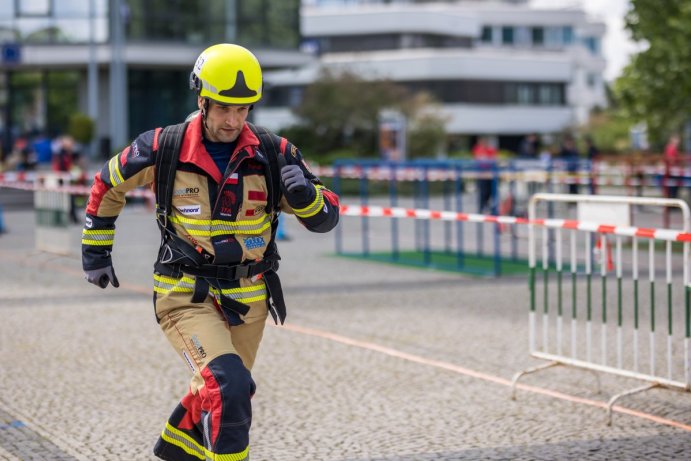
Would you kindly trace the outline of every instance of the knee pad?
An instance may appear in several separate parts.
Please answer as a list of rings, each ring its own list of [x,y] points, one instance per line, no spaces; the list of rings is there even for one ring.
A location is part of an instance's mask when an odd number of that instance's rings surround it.
[[[211,408],[221,405],[227,415],[235,414],[234,422],[238,422],[251,415],[249,402],[255,391],[256,387],[249,371],[244,365],[239,356],[235,354],[224,354],[212,360],[201,372],[204,379],[206,392],[210,400]]]

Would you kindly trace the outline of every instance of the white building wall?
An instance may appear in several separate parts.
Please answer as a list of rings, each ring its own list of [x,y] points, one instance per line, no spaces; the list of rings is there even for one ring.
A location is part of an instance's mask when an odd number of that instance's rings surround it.
[[[603,58],[588,51],[582,42],[587,37],[603,38],[605,31],[605,24],[590,21],[583,11],[562,9],[533,9],[525,2],[514,4],[497,1],[418,4],[404,2],[364,4],[360,2],[304,2],[301,12],[302,32],[306,38],[349,36],[392,33],[396,34],[415,33],[472,38],[473,48],[407,49],[378,51],[326,53],[321,56],[318,64],[291,71],[267,74],[267,82],[276,85],[307,85],[319,75],[319,66],[356,72],[365,78],[386,78],[396,81],[473,80],[564,83],[566,106],[530,106],[446,104],[442,108],[451,116],[447,131],[458,134],[519,134],[529,132],[556,132],[587,121],[590,110],[595,106],[606,106],[603,76],[606,62]],[[501,30],[503,26],[517,27],[570,28],[572,43],[564,43],[558,40],[540,46],[520,44],[506,46],[501,43]],[[288,109],[261,108],[257,113],[258,122],[275,129],[295,121]],[[483,26],[493,27],[493,43],[481,43],[480,38]]]
[[[446,127],[447,132],[454,134],[470,133],[475,134],[513,134],[517,135],[530,132],[557,132],[567,126],[572,126],[576,115],[571,107],[551,107],[547,108],[522,106],[504,106],[457,104],[446,104],[440,106],[440,115],[449,117],[449,122]],[[271,130],[278,130],[284,127],[294,125],[299,121],[289,108],[263,108],[255,112],[255,122]]]
[[[356,53],[342,53],[325,55],[321,61],[322,65],[333,68],[341,68],[353,71],[362,72],[364,76],[386,78],[403,81],[469,79],[507,81],[569,81],[572,76],[572,60],[561,54],[499,49],[485,50],[479,53],[474,49],[431,49],[400,50]]]

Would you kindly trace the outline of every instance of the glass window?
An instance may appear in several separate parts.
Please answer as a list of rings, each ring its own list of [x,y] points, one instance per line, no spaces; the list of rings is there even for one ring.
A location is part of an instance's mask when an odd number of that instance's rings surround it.
[[[542,27],[532,27],[531,30],[532,40],[532,44],[535,46],[542,46],[544,43],[544,28]]]
[[[77,102],[79,99],[79,87],[80,77],[79,72],[73,71],[51,71],[46,74],[45,84],[47,92],[46,97],[47,115],[46,126],[48,133],[53,135],[66,132],[68,128],[71,115],[77,110]]]
[[[303,99],[304,93],[304,88],[300,87],[294,87],[290,89],[289,96],[289,100],[288,105],[291,107],[296,107],[300,105]]]
[[[18,0],[17,7],[18,5],[18,16],[49,16],[51,12],[50,7],[50,0]]]
[[[14,42],[18,40],[17,32],[14,26],[14,22],[10,21],[0,20],[0,43],[5,42]]]
[[[51,21],[47,18],[25,18],[18,18],[15,22],[19,35],[19,39],[28,43],[48,43],[52,40],[53,34],[53,28],[51,28]]]
[[[562,29],[555,27],[546,27],[545,30],[545,40],[544,42],[545,46],[552,48],[558,48],[563,46],[563,38]]]
[[[4,19],[13,18],[15,15],[15,6],[13,1],[2,1],[0,4],[0,19]]]
[[[517,89],[518,85],[514,83],[507,82],[504,86],[504,101],[508,104],[513,104],[517,103]]]
[[[531,36],[530,29],[526,27],[520,26],[515,28],[515,42],[517,45],[526,46],[530,45],[531,41]]]
[[[299,40],[299,0],[244,0],[237,3],[237,26],[238,42],[248,46],[267,45],[280,48],[296,48]]]
[[[517,104],[534,104],[535,100],[535,90],[533,85],[527,84],[517,84]]]
[[[490,26],[483,26],[482,28],[481,37],[481,41],[485,43],[491,43],[492,41],[492,36],[493,28]]]
[[[514,42],[514,28],[505,26],[506,27],[502,27],[502,43],[505,44],[513,44]]]
[[[129,0],[128,5],[130,10],[127,25],[128,39],[134,42],[141,41],[175,41],[199,44],[207,44],[226,40],[225,35],[227,16],[225,2],[219,0],[195,1],[173,0]],[[184,14],[179,13],[184,10]]]
[[[573,27],[569,26],[566,26],[562,28],[563,36],[563,43],[567,45],[572,44],[574,40],[574,38]]]
[[[59,0],[54,2],[54,16],[60,18],[73,18],[80,17],[82,18],[89,17],[90,4],[91,0]]]
[[[587,76],[587,83],[588,87],[593,88],[597,87],[598,81],[599,79],[597,74],[592,73],[588,73]]]
[[[162,70],[132,70],[128,71],[129,89],[129,123],[128,132],[133,133],[140,133],[158,126],[163,126],[174,123],[178,123],[182,117],[196,109],[196,98],[193,92],[188,90],[189,70],[180,71]]]
[[[538,103],[541,105],[561,105],[562,100],[561,93],[561,89],[560,85],[556,84],[540,84],[539,87]]]
[[[586,47],[591,53],[595,55],[599,55],[600,53],[600,42],[599,38],[595,37],[587,37],[585,38],[584,39],[584,43]]]
[[[56,32],[55,37],[55,41],[59,43],[84,43],[89,41],[89,21],[85,19],[60,19],[55,21],[55,28]]]

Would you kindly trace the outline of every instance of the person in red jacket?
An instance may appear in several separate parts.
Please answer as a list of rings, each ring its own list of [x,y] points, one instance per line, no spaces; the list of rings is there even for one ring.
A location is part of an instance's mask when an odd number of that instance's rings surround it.
[[[173,171],[171,208],[158,216],[164,238],[154,268],[154,298],[156,317],[165,335],[193,376],[188,391],[168,420],[154,449],[154,455],[166,460],[224,459],[238,461],[249,459],[249,433],[252,416],[250,400],[256,389],[251,373],[268,314],[283,323],[286,309],[276,273],[278,257],[275,236],[279,211],[291,213],[311,232],[327,232],[335,227],[339,219],[339,199],[312,174],[298,148],[285,139],[266,132],[260,133],[246,121],[249,111],[262,97],[262,71],[256,58],[248,49],[232,44],[218,44],[204,50],[197,60],[190,77],[191,88],[196,92],[199,111],[185,126],[177,166]],[[155,182],[162,142],[160,128],[140,134],[129,146],[110,160],[96,176],[87,206],[82,242],[82,262],[87,281],[104,288],[109,284],[120,286],[111,262],[116,220],[125,203],[125,193],[133,188]],[[280,156],[280,190],[274,190],[274,179],[271,155]],[[273,149],[260,140],[268,133]]]
[[[666,198],[677,198],[679,189],[679,184],[681,161],[679,153],[679,146],[680,140],[678,135],[672,135],[669,139],[665,147],[664,152],[665,176],[665,185],[664,190]]]
[[[491,170],[497,159],[497,150],[487,142],[486,138],[480,137],[472,149],[473,158],[477,161],[478,173],[483,176],[477,181],[479,197],[478,213],[488,212],[492,212],[491,200],[492,196],[492,177],[483,177],[492,174]]]

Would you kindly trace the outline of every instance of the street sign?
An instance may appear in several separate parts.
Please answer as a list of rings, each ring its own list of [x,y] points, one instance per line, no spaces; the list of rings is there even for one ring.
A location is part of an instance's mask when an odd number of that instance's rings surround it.
[[[21,62],[21,46],[17,43],[3,43],[2,46],[2,64],[17,64]]]

